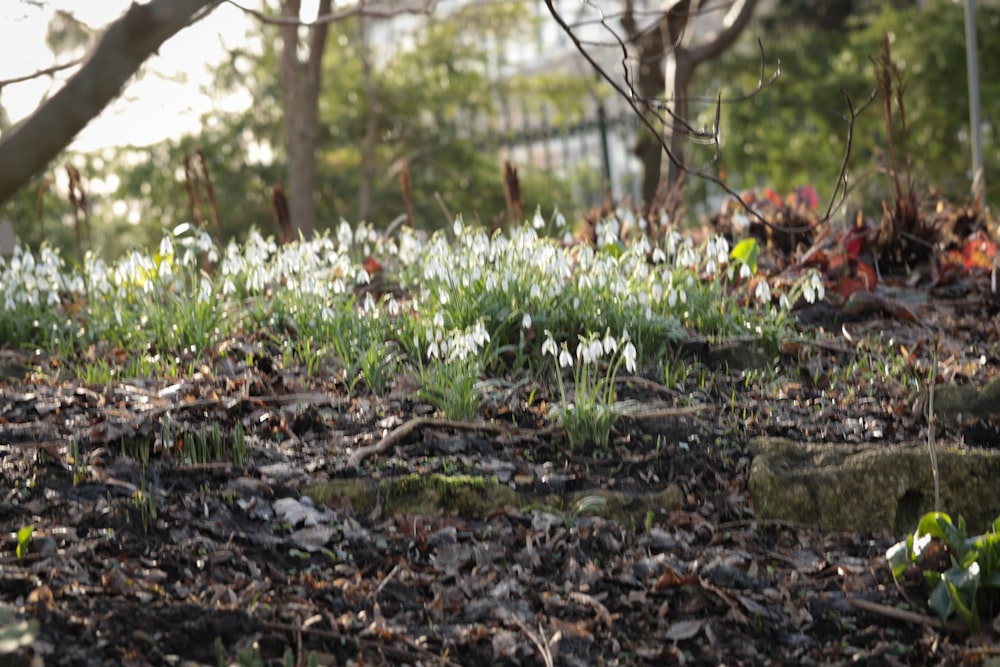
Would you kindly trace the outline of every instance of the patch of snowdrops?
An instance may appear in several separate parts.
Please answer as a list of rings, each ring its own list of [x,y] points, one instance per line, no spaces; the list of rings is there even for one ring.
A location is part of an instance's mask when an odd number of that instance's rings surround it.
[[[732,259],[727,241],[715,236],[699,247],[673,230],[655,247],[645,235],[629,245],[620,241],[623,212],[596,225],[597,247],[573,242],[558,211],[548,222],[537,213],[531,223],[494,235],[456,219],[451,228],[429,236],[406,228],[389,238],[366,225],[339,224],[333,231],[312,240],[281,246],[253,231],[244,243],[218,248],[206,234],[185,225],[166,236],[155,254],[134,251],[110,265],[88,254],[81,269],[67,265],[58,253],[44,247],[37,255],[20,247],[0,263],[0,342],[70,358],[95,347],[114,347],[151,359],[196,358],[234,337],[266,329],[287,345],[285,360],[311,372],[332,366],[352,392],[362,381],[369,392],[384,393],[395,374],[405,372],[468,394],[456,402],[454,392],[425,386],[427,398],[443,395],[437,407],[469,417],[479,408],[485,376],[503,375],[513,367],[530,370],[535,383],[554,376],[560,404],[558,414],[574,445],[587,441],[606,444],[616,373],[659,362],[669,345],[691,333],[719,336],[755,334],[774,347],[787,324],[790,306],[800,295],[809,300],[824,296],[819,274],[808,274],[787,294],[772,295],[769,285],[747,263]]]

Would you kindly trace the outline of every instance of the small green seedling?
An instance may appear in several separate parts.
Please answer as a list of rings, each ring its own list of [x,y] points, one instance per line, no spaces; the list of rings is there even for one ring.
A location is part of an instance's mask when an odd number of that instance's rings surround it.
[[[19,561],[23,561],[24,556],[26,555],[29,548],[31,539],[34,529],[34,525],[29,524],[19,529],[17,533],[17,540],[16,555]]]
[[[982,617],[992,618],[1000,607],[1000,519],[996,520],[988,533],[975,537],[967,537],[965,522],[960,517],[957,527],[946,513],[932,511],[922,517],[915,532],[886,551],[886,556],[895,579],[900,579],[911,566],[923,564],[925,554],[935,552],[931,545],[941,545],[948,557],[951,566],[943,573],[931,568],[922,572],[931,591],[928,606],[944,621],[954,615],[973,632],[978,632]]]

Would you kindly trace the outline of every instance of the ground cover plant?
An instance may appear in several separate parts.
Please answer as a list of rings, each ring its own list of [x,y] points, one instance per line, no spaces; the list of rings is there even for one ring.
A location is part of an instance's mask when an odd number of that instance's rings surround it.
[[[283,247],[255,233],[241,246],[216,247],[198,229],[183,227],[166,236],[155,253],[133,252],[111,266],[91,257],[75,268],[54,253],[19,250],[0,264],[4,379],[0,431],[4,484],[0,588],[15,613],[4,622],[5,652],[61,664],[265,663],[369,664],[490,662],[527,664],[762,663],[777,652],[794,663],[941,663],[972,655],[954,634],[884,614],[899,601],[885,554],[893,536],[825,533],[756,519],[746,488],[748,436],[765,433],[826,440],[898,442],[922,437],[923,421],[910,406],[929,374],[925,330],[902,291],[876,291],[859,305],[858,289],[837,267],[868,260],[852,240],[789,260],[761,239],[712,234],[697,242],[669,229],[660,239],[636,234],[637,214],[622,209],[596,222],[592,243],[578,243],[558,213],[493,236],[461,220],[429,237],[406,228],[388,237],[365,225],[341,224],[333,234]],[[996,309],[982,291],[985,316],[977,321],[948,306],[932,315],[953,333],[935,356],[979,381],[997,372]],[[978,286],[987,273],[963,273]]]

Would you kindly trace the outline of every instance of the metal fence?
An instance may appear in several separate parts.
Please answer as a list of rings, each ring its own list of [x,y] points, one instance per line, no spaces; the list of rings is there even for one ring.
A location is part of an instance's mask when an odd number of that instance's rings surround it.
[[[599,203],[609,191],[617,198],[629,195],[638,200],[641,184],[641,165],[632,152],[637,130],[637,121],[631,110],[616,109],[609,113],[603,104],[594,104],[584,114],[566,121],[553,109],[508,109],[492,120],[460,119],[454,124],[457,136],[473,140],[482,150],[497,152],[501,160],[508,160],[517,167],[538,170],[559,177],[571,185],[575,200],[586,205]]]

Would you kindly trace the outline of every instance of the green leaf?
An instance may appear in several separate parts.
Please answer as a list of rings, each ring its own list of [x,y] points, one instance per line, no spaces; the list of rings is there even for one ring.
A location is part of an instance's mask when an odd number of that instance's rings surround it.
[[[742,240],[731,250],[730,257],[730,261],[739,262],[748,265],[752,272],[756,275],[757,269],[757,260],[759,253],[759,246],[755,238],[751,237]]]
[[[20,528],[17,533],[17,542],[16,553],[18,560],[23,559],[24,555],[26,555],[28,546],[34,529],[34,525],[30,524]]]
[[[918,524],[915,534],[916,538],[927,535],[945,540],[946,536],[942,527],[945,524],[952,525],[951,519],[948,514],[941,512],[929,512],[922,516]]]

